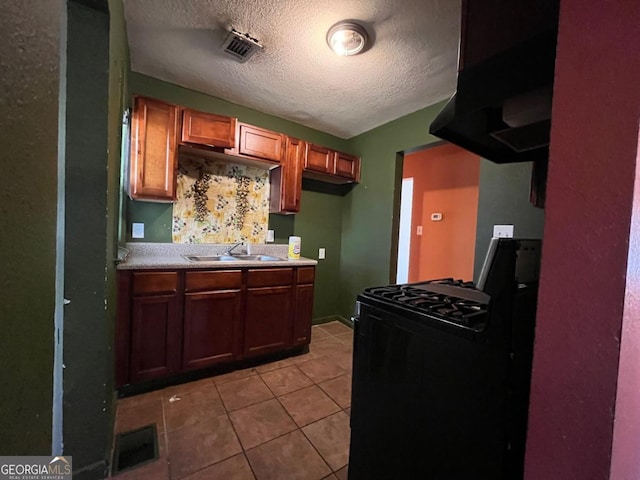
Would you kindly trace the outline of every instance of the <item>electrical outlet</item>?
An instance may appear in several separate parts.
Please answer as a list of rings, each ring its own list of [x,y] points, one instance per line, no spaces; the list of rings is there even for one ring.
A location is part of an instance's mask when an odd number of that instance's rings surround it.
[[[493,225],[493,237],[502,238],[513,238],[514,232],[514,225]]]
[[[326,254],[325,248],[319,248],[318,255],[318,259],[325,259],[325,252]]]
[[[133,223],[132,226],[132,238],[135,238],[140,239],[144,238],[144,223]]]
[[[274,242],[274,230],[268,230],[267,232],[267,236],[266,241],[269,242]]]

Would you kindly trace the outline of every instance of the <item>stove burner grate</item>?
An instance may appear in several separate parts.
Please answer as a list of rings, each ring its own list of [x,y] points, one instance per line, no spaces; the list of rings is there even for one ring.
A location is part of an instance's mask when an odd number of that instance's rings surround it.
[[[428,313],[466,326],[476,325],[486,320],[488,304],[477,299],[485,299],[482,293],[477,290],[472,282],[464,282],[460,280],[448,279],[442,279],[433,281],[402,285],[393,285],[382,287],[376,287],[365,290],[368,294],[402,306],[418,312]]]

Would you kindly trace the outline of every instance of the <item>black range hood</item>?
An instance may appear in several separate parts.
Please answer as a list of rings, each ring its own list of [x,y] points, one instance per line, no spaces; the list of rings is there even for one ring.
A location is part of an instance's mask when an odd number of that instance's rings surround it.
[[[547,160],[548,154],[557,29],[557,20],[552,28],[547,28],[520,42],[459,70],[456,92],[431,124],[429,131],[432,134],[497,163]],[[461,41],[461,56],[463,55],[464,41]],[[486,29],[495,28],[495,25],[489,25]],[[463,33],[465,26],[465,19],[463,15]]]

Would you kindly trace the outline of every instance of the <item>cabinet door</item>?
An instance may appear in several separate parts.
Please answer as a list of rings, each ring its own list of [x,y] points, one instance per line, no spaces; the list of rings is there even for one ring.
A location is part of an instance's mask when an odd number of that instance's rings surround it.
[[[283,192],[281,193],[282,203],[282,210],[289,212],[299,212],[300,208],[300,201],[302,186],[302,173],[305,143],[295,138],[288,138],[286,145],[286,156],[284,168],[283,183]]]
[[[247,289],[245,323],[244,356],[249,357],[270,353],[285,349],[292,345],[292,286],[281,286],[279,287],[251,288]]]
[[[310,343],[314,292],[314,284],[306,284],[296,286],[295,310],[293,336],[293,345],[302,345]]]
[[[235,118],[206,113],[188,109],[183,109],[182,134],[182,142],[198,145],[225,148],[233,148],[235,144],[236,119]]]
[[[322,173],[333,174],[334,168],[334,152],[328,148],[309,143],[307,143],[305,151],[304,168],[306,170]]]
[[[266,160],[281,164],[283,156],[283,135],[278,133],[241,123],[239,126],[239,145],[238,152],[239,154]]]
[[[242,351],[242,319],[241,314],[242,299],[241,290],[223,290],[209,292],[185,293],[183,339],[183,348],[182,369],[196,369],[240,358]]]
[[[335,159],[334,174],[338,176],[343,177],[350,180],[357,181],[359,180],[360,165],[360,161],[359,157],[341,152],[335,152]]]
[[[134,199],[171,202],[175,199],[175,192],[177,157],[178,107],[155,100],[142,97],[135,97],[132,119],[130,171],[129,184],[129,195]]]
[[[304,157],[304,142],[295,138],[287,137],[285,149],[285,159],[282,165],[279,169],[273,169],[270,174],[271,195],[270,206],[270,213],[297,213],[300,209],[300,200],[302,188],[302,172]]]
[[[132,382],[141,381],[166,376],[175,372],[179,361],[180,333],[181,329],[177,296],[173,294],[168,294],[134,298],[132,304],[131,357],[130,378]]]

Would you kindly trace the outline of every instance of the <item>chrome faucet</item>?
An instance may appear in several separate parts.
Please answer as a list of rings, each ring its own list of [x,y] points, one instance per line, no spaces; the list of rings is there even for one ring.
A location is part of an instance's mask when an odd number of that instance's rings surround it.
[[[231,255],[233,250],[239,246],[242,245],[243,242],[242,241],[235,244],[227,249],[225,254],[227,255]]]

